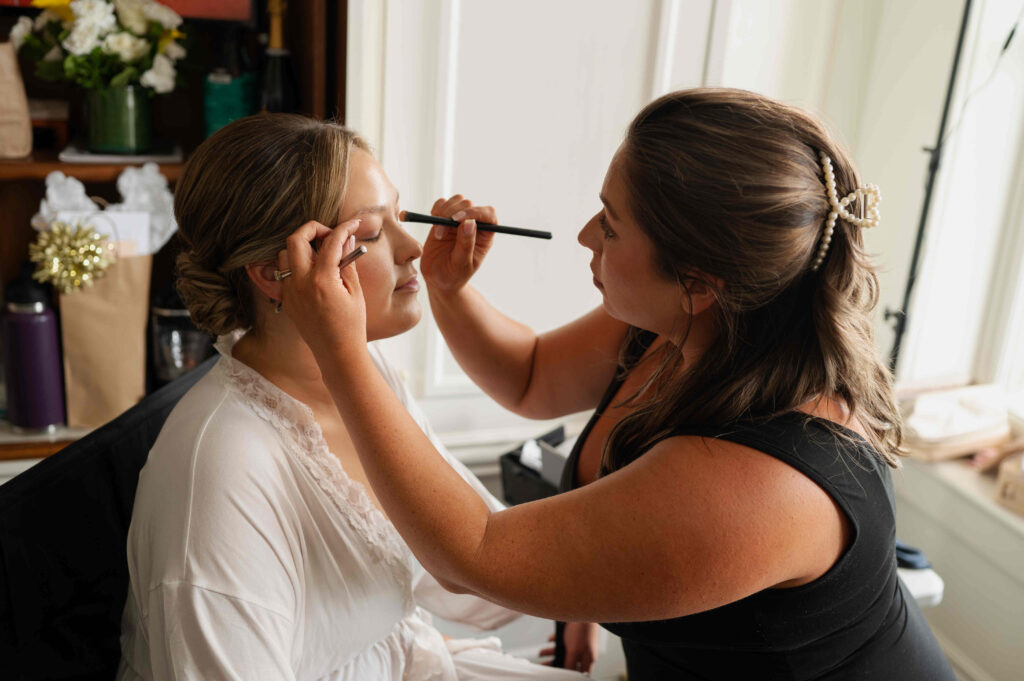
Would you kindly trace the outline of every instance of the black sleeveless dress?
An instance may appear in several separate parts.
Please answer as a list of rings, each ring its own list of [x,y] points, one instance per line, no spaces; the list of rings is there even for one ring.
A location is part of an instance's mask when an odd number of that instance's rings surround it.
[[[826,574],[811,583],[793,588],[764,590],[739,601],[695,615],[660,621],[606,623],[601,625],[621,637],[630,681],[707,680],[715,679],[842,680],[956,681],[953,672],[914,600],[897,576],[895,553],[895,517],[888,468],[860,436],[848,430],[855,443],[836,436],[827,422],[795,411],[757,422],[736,423],[726,427],[681,427],[669,435],[695,435],[718,438],[751,447],[779,459],[811,478],[836,501],[851,523],[851,541],[847,550]],[[570,454],[562,481],[563,491],[575,488],[577,462],[584,440],[622,383],[617,380],[610,387]]]

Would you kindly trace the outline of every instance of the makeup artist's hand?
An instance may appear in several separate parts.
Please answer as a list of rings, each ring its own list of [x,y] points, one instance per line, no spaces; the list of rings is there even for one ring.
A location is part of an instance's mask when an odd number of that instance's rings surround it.
[[[278,270],[290,270],[291,274],[281,281],[282,307],[318,359],[338,350],[343,354],[366,348],[365,304],[356,267],[350,264],[343,269],[338,268],[341,258],[356,248],[354,234],[360,223],[358,219],[342,223],[332,229],[314,221],[306,222],[287,239],[287,248],[278,254]],[[319,251],[314,251],[311,245],[315,238],[321,240]]]
[[[564,668],[589,673],[598,657],[599,651],[599,624],[587,622],[566,622],[563,631],[563,642],[565,649]],[[550,647],[541,650],[539,654],[543,657],[555,655],[555,647]],[[555,635],[548,640],[554,642]]]
[[[462,288],[479,268],[493,241],[494,232],[476,231],[476,220],[497,224],[496,212],[492,206],[473,206],[472,202],[458,193],[448,199],[437,199],[431,211],[432,215],[455,219],[461,223],[459,228],[435,225],[425,240],[421,260],[421,270],[431,292],[452,293]]]

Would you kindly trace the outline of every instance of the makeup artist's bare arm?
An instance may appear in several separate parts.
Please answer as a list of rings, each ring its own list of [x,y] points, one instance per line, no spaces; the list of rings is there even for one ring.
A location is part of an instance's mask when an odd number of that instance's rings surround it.
[[[507,317],[490,305],[479,292],[468,285],[452,295],[430,295],[431,309],[448,346],[464,371],[489,395],[507,409],[529,418],[553,418],[595,407],[616,372],[618,351],[627,330],[627,325],[612,318],[599,308],[560,328],[538,335],[530,328]]]
[[[317,357],[374,489],[390,518],[423,565],[449,589],[475,593],[504,606],[541,617],[591,621],[631,621],[677,617],[718,607],[775,585],[806,583],[825,573],[842,552],[841,514],[826,493],[808,478],[773,457],[736,444],[696,438],[671,438],[622,470],[568,493],[491,514],[475,492],[444,462],[412,420],[398,410],[400,406],[371,361],[352,353],[329,352]]]
[[[491,206],[474,206],[470,200],[458,194],[448,199],[439,199],[432,208],[431,214],[463,220],[459,228],[434,227],[424,242],[422,269],[428,289],[433,315],[450,349],[464,371],[490,396],[509,410],[530,418],[553,418],[595,407],[616,371],[618,351],[627,329],[626,325],[613,319],[599,308],[557,329],[538,335],[530,328],[502,314],[468,283],[489,253],[495,238],[493,233],[474,231],[475,221],[497,223],[497,214]],[[537,305],[547,304],[547,300],[536,300]]]
[[[309,222],[288,239],[288,250],[278,258],[278,267],[294,272],[281,286],[284,308],[317,358],[322,374],[352,439],[369,480],[388,515],[425,568],[448,584],[529,614],[569,620],[628,621],[674,617],[718,607],[775,585],[803,585],[825,573],[844,550],[842,511],[821,487],[778,459],[734,443],[683,437],[667,438],[631,464],[578,490],[492,514],[479,496],[441,456],[403,406],[374,363],[366,346],[365,307],[357,270],[338,266],[357,226],[346,223],[333,230]],[[315,259],[310,243],[315,237],[323,240]]]

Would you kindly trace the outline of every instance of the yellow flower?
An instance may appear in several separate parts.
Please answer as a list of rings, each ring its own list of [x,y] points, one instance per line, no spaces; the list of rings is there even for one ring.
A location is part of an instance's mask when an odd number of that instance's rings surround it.
[[[62,21],[69,22],[74,20],[74,15],[70,7],[71,0],[32,0],[31,6],[47,9],[59,16]]]
[[[185,34],[175,29],[165,29],[162,34],[158,42],[158,46],[157,53],[163,53],[170,42],[176,39],[184,38]]]

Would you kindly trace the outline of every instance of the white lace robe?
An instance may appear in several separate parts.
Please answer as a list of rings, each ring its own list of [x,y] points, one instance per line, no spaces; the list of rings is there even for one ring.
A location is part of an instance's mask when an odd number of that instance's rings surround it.
[[[390,522],[373,504],[362,485],[350,479],[328,447],[310,409],[231,356],[232,338],[223,337],[217,347],[223,357],[182,399],[169,416],[140,476],[127,547],[130,587],[122,624],[122,658],[118,681],[191,679],[376,681],[468,681],[474,679],[579,679],[581,675],[528,663],[501,653],[495,639],[445,641],[420,604],[445,617],[492,629],[514,618],[516,614],[472,596],[449,594],[423,572]],[[495,507],[500,505],[462,465],[447,455],[395,371],[374,347],[377,365],[406,406],[449,461]]]

